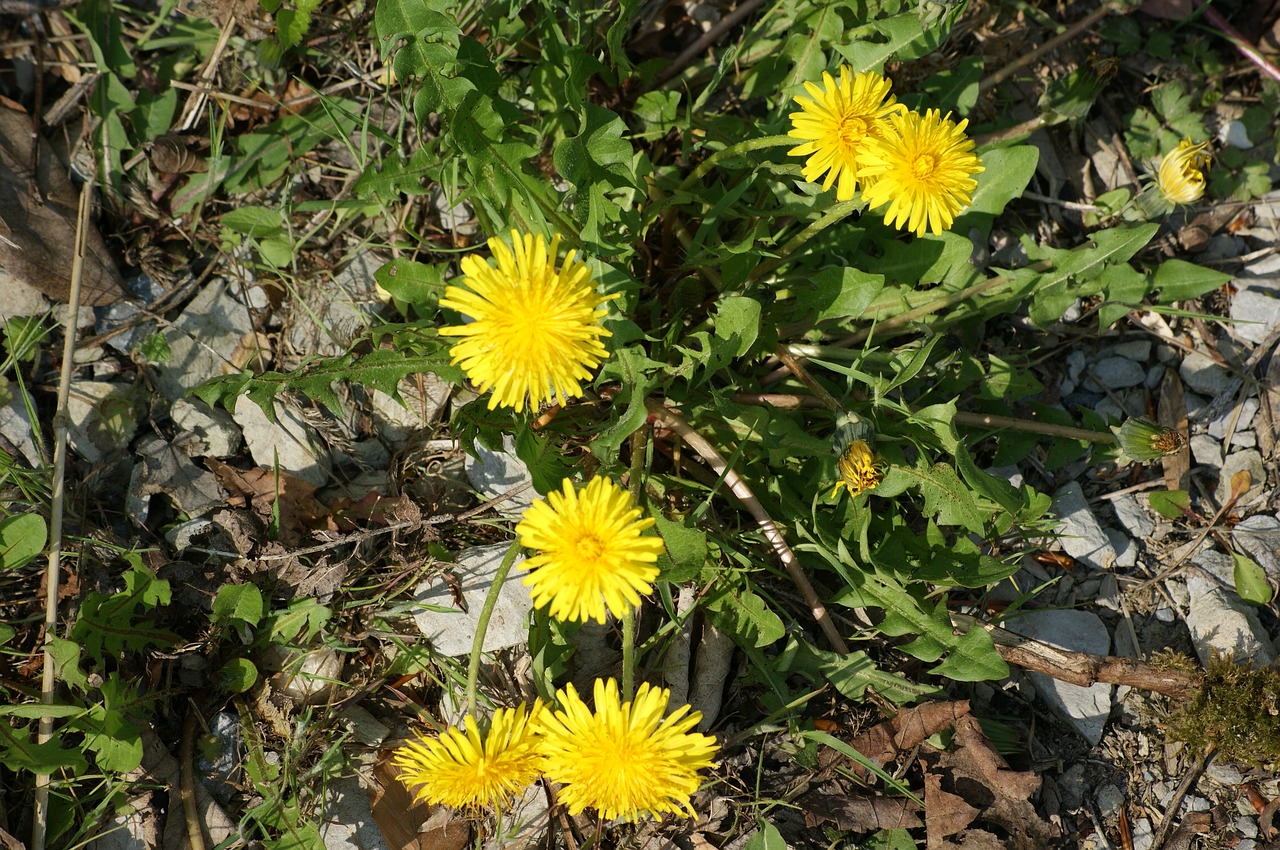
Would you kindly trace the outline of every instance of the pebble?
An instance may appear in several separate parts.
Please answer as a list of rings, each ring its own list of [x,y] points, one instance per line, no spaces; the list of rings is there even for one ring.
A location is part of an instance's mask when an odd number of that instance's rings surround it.
[[[1274,581],[1280,580],[1280,519],[1274,516],[1259,514],[1244,519],[1232,529],[1232,537],[1235,544],[1258,563]]]
[[[43,463],[35,442],[26,406],[16,393],[7,403],[0,407],[0,432],[28,461],[32,467],[38,468]],[[31,398],[32,405],[36,406],[36,400]]]
[[[176,426],[184,431],[192,431],[206,447],[202,456],[221,458],[231,457],[239,452],[243,439],[243,434],[230,415],[220,408],[211,408],[203,402],[180,399],[173,403],[170,412],[170,417]]]
[[[275,405],[276,422],[270,421],[263,410],[245,395],[237,397],[233,418],[243,430],[244,439],[256,464],[264,469],[281,469],[318,487],[325,485],[331,470],[330,455],[313,441],[311,429],[294,410],[282,404]]]
[[[1259,621],[1257,608],[1243,602],[1233,590],[1213,587],[1202,593],[1192,592],[1186,622],[1194,646],[1201,661],[1207,665],[1215,655],[1231,654],[1236,660],[1247,660],[1258,666],[1268,665],[1274,662],[1276,655],[1274,647]]]
[[[1184,799],[1183,810],[1186,812],[1202,812],[1211,810],[1211,804],[1209,800],[1203,797],[1197,796],[1189,796]]]
[[[1240,149],[1250,149],[1255,145],[1249,137],[1244,123],[1238,119],[1229,121],[1221,126],[1218,133],[1218,140],[1225,145]]]
[[[1256,397],[1248,397],[1240,405],[1241,410],[1240,415],[1236,423],[1236,432],[1247,430],[1251,424],[1259,408],[1259,403]],[[1228,409],[1221,415],[1208,423],[1207,428],[1209,435],[1220,439],[1224,439],[1234,413],[1234,409]]]
[[[1134,822],[1132,831],[1133,845],[1133,850],[1150,850],[1154,841],[1153,827],[1151,821],[1147,818],[1140,818]]]
[[[1139,339],[1116,344],[1109,349],[1109,353],[1141,363],[1149,359],[1151,353],[1152,345],[1151,340]]]
[[[239,715],[231,712],[221,711],[212,716],[209,723],[209,734],[218,740],[219,750],[211,761],[202,755],[197,761],[197,768],[205,774],[204,785],[219,803],[227,805],[235,794],[244,757],[242,752],[244,748]]]
[[[1016,632],[1045,642],[1057,647],[1097,655],[1107,655],[1110,649],[1111,638],[1106,626],[1096,614],[1088,611],[1068,609],[1032,611],[1007,621],[1006,627]],[[1040,673],[1027,673],[1044,700],[1067,719],[1091,746],[1096,746],[1101,739],[1111,708],[1112,686],[1102,683],[1082,687],[1057,680]]]
[[[391,728],[375,717],[369,711],[358,705],[349,705],[339,715],[339,720],[345,729],[350,732],[355,740],[364,746],[375,747],[380,745],[391,733]]]
[[[1111,817],[1119,812],[1125,801],[1125,796],[1122,790],[1113,784],[1105,784],[1097,788],[1095,797],[1100,814],[1105,818]]]
[[[1074,350],[1068,354],[1066,359],[1067,371],[1067,378],[1075,384],[1079,384],[1082,375],[1087,364],[1087,360],[1085,355],[1082,351]]]
[[[389,446],[398,451],[406,447],[414,433],[430,426],[438,420],[451,392],[451,386],[433,373],[424,373],[403,379],[398,387],[400,401],[377,389],[371,390],[369,399],[378,434]]]
[[[1238,322],[1233,326],[1236,336],[1242,340],[1255,344],[1261,343],[1275,325],[1280,322],[1280,299],[1257,289],[1251,287],[1240,289],[1232,298],[1230,316]]]
[[[137,430],[137,416],[128,394],[129,387],[124,384],[93,381],[75,381],[71,383],[67,406],[69,420],[68,441],[71,448],[90,463],[95,463],[107,456],[121,452],[126,448]]]
[[[1191,452],[1197,464],[1218,469],[1223,465],[1223,455],[1221,441],[1204,434],[1196,434],[1191,437],[1190,446]]]
[[[1157,608],[1154,615],[1157,620],[1164,623],[1173,623],[1177,619],[1176,614],[1171,607],[1165,605]]]
[[[1133,537],[1137,539],[1144,539],[1150,536],[1156,525],[1154,517],[1144,501],[1140,501],[1138,494],[1128,493],[1110,500],[1118,520],[1122,527]]]
[[[1231,377],[1227,370],[1209,357],[1198,352],[1191,352],[1184,357],[1179,372],[1186,385],[1195,391],[1210,397],[1215,397],[1227,387]]]
[[[1105,532],[1117,554],[1112,567],[1128,568],[1132,567],[1137,563],[1138,548],[1127,534],[1117,529],[1107,528]]]
[[[363,787],[359,776],[344,776],[327,781],[324,789],[323,814],[320,818],[319,836],[326,850],[391,850],[372,814],[369,792]]]
[[[499,566],[509,547],[504,544],[469,548],[458,553],[452,569],[466,603],[465,612],[455,602],[455,589],[440,575],[419,585],[415,592],[415,603],[422,608],[413,615],[418,628],[441,656],[452,657],[470,654],[480,613]],[[484,639],[483,652],[491,652],[526,643],[529,636],[528,621],[533,607],[529,589],[522,582],[524,575],[519,557],[501,590]]]
[[[1214,760],[1206,770],[1206,774],[1212,779],[1223,786],[1233,787],[1244,783],[1244,777],[1240,770],[1230,764],[1223,764]]]
[[[1056,782],[1061,793],[1063,809],[1068,811],[1078,809],[1083,802],[1085,789],[1086,773],[1085,764],[1075,764],[1062,773]]]
[[[238,371],[228,363],[228,353],[236,351],[245,335],[253,332],[252,320],[246,307],[228,292],[228,284],[224,281],[212,281],[196,296],[180,316],[162,332],[170,347],[171,356],[166,363],[157,365],[157,386],[163,396],[175,400],[185,395],[187,391],[213,377]]]
[[[1104,358],[1094,364],[1091,375],[1084,383],[1085,388],[1096,392],[1108,388],[1114,390],[1135,386],[1143,383],[1146,376],[1143,367],[1129,358],[1117,356]]]
[[[1117,556],[1110,540],[1102,529],[1084,497],[1082,489],[1078,482],[1072,481],[1059,490],[1053,500],[1052,511],[1062,520],[1057,532],[1064,550],[1072,557],[1093,568],[1103,570],[1108,569]]]
[[[532,485],[532,477],[526,465],[515,455],[515,442],[512,436],[504,434],[504,449],[500,453],[490,450],[477,441],[475,445],[476,456],[468,454],[465,459],[465,470],[467,478],[473,487],[487,498],[494,498],[524,484],[530,485],[524,490],[498,505],[496,510],[507,517],[520,517],[538,496]]]
[[[1250,474],[1250,489],[1242,495],[1236,504],[1240,506],[1247,505],[1266,491],[1266,472],[1262,456],[1258,451],[1251,449],[1230,453],[1222,465],[1215,497],[1219,505],[1226,504],[1230,494],[1232,477],[1239,472],[1246,471]]]
[[[1234,822],[1234,826],[1237,832],[1245,839],[1251,839],[1256,838],[1259,832],[1256,818],[1247,816],[1240,816]]]

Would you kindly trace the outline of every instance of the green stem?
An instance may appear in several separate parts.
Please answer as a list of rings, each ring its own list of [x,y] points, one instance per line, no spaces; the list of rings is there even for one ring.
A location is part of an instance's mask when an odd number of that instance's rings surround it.
[[[635,640],[636,628],[634,607],[628,606],[622,617],[622,697],[624,702],[629,702],[634,698],[635,678]],[[647,434],[643,426],[630,435],[631,464],[628,484],[633,504],[640,508],[643,492],[643,476],[647,446]]]
[[[746,140],[729,146],[714,153],[696,167],[681,183],[677,189],[681,192],[687,191],[721,161],[730,157],[763,149],[797,144],[796,140],[784,135],[777,135]]]
[[[834,204],[819,218],[786,243],[778,252],[777,256],[763,262],[754,268],[748,277],[748,282],[753,282],[759,279],[782,263],[789,256],[823,230],[844,218],[862,204],[861,200],[851,200]]]
[[[495,574],[477,621],[468,667],[466,689],[467,714],[475,718],[477,707],[477,686],[484,641],[490,620],[495,609],[501,590],[514,563],[520,548],[518,538],[511,544]]]

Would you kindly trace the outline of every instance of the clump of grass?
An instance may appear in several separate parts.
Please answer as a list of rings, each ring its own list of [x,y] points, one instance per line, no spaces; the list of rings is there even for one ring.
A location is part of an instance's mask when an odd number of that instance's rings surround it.
[[[1230,656],[1216,657],[1209,663],[1201,690],[1186,704],[1175,710],[1168,719],[1168,735],[1199,749],[1214,744],[1221,758],[1259,765],[1280,762],[1280,669],[1273,667],[1256,668],[1234,663]]]

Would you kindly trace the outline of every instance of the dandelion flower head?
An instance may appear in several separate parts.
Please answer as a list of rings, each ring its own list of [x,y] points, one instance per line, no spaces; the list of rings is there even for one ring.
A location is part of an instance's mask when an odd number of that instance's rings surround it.
[[[893,115],[887,119],[887,129],[881,135],[867,139],[859,158],[860,174],[870,179],[862,195],[870,208],[889,207],[884,216],[889,224],[922,236],[928,231],[938,234],[948,229],[961,210],[971,203],[976,183],[972,176],[984,170],[981,160],[973,153],[974,143],[965,133],[967,118],[957,123],[930,108],[924,116],[912,111]]]
[[[567,621],[606,620],[606,610],[619,617],[651,591],[653,582],[659,572],[655,562],[664,545],[659,538],[641,534],[656,522],[652,517],[640,519],[641,510],[632,506],[630,495],[607,478],[595,477],[580,491],[566,478],[562,492],[553,492],[529,507],[516,529],[521,545],[539,552],[523,563],[530,572],[523,583],[530,587],[534,606],[549,609],[550,616]]]
[[[1210,164],[1207,141],[1194,144],[1187,138],[1180,142],[1177,148],[1162,159],[1158,172],[1156,181],[1159,191],[1170,204],[1190,204],[1201,198],[1205,190],[1205,178],[1203,172]]]
[[[453,363],[458,363],[481,392],[493,391],[487,407],[505,406],[521,412],[527,402],[532,409],[556,399],[561,403],[582,395],[582,382],[590,380],[593,371],[608,355],[601,339],[612,335],[599,324],[608,311],[602,305],[613,297],[598,294],[589,268],[571,250],[558,270],[554,264],[561,238],[557,234],[549,244],[541,237],[512,231],[512,246],[495,237],[487,241],[497,267],[472,254],[461,260],[465,286],[448,286],[440,303],[473,319],[469,323],[441,328],[440,335],[462,337],[450,350]]]
[[[399,748],[392,760],[401,781],[414,792],[414,800],[461,809],[502,806],[530,785],[542,772],[543,758],[538,748],[536,729],[542,706],[537,702],[527,713],[525,707],[497,709],[483,732],[470,714],[464,719],[464,729],[451,728],[438,737],[412,741]]]
[[[805,81],[804,86],[810,97],[798,96],[794,98],[801,110],[790,114],[792,128],[787,135],[804,142],[788,151],[788,155],[809,157],[801,170],[805,181],[816,183],[825,175],[821,185],[824,192],[836,184],[837,201],[851,200],[861,176],[858,155],[866,139],[877,134],[885,118],[906,109],[890,94],[891,82],[875,72],[852,73],[850,67],[841,65],[838,83],[829,72],[823,72],[823,86]]]
[[[883,466],[867,442],[862,439],[856,439],[851,441],[837,461],[837,468],[839,479],[831,496],[837,495],[842,487],[847,489],[852,497],[879,485],[883,478]]]
[[[571,684],[556,694],[561,710],[544,712],[540,721],[541,745],[546,758],[545,777],[563,785],[557,794],[572,816],[587,808],[595,809],[606,821],[621,817],[631,821],[645,813],[693,817],[690,798],[700,785],[698,771],[712,766],[717,746],[713,737],[692,731],[702,717],[686,704],[664,718],[670,691],[641,684],[633,702],[622,703],[616,680],[594,682],[594,712],[585,704]]]

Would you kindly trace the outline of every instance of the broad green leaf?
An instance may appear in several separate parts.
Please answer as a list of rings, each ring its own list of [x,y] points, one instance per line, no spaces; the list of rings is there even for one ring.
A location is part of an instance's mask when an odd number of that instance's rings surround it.
[[[1029,310],[1032,320],[1042,326],[1057,320],[1075,298],[1095,294],[1099,288],[1096,282],[1107,264],[1125,262],[1149,242],[1160,227],[1157,223],[1121,225],[1093,234],[1093,244],[1081,246],[1069,251],[1050,249],[1044,252],[1055,266],[1049,271],[1037,274],[1024,269],[1011,275],[1017,280],[1024,281],[1028,291],[1035,292]]]
[[[781,833],[773,824],[761,820],[759,829],[749,837],[743,846],[743,850],[788,850],[788,845]]]
[[[972,56],[960,60],[954,67],[933,75],[921,85],[921,91],[929,96],[930,104],[944,112],[955,110],[960,117],[967,116],[976,104],[979,93],[979,86],[984,66],[983,56]]]
[[[1257,606],[1268,605],[1276,594],[1262,567],[1249,557],[1233,552],[1232,556],[1234,565],[1233,578],[1237,593],[1243,601]]]
[[[80,664],[82,652],[81,646],[74,641],[54,636],[48,639],[47,648],[54,661],[54,671],[56,679],[66,684],[83,690],[88,687],[88,679],[86,673],[81,669]]]
[[[985,170],[974,177],[977,183],[971,203],[957,220],[957,224],[963,221],[965,215],[972,213],[999,215],[1010,201],[1021,196],[1037,167],[1039,151],[1037,147],[1028,144],[989,150],[979,155]]]
[[[515,449],[517,456],[528,467],[534,488],[538,493],[545,494],[555,490],[560,490],[564,479],[571,476],[573,469],[557,443],[548,437],[538,434],[530,428],[524,427],[516,434]]]
[[[63,768],[77,775],[83,775],[88,769],[87,761],[79,748],[63,748],[59,736],[40,744],[31,741],[31,731],[5,723],[0,723],[0,762],[13,771],[22,770],[37,774],[52,774]]]
[[[660,569],[660,578],[674,583],[679,583],[691,580],[698,575],[706,561],[707,550],[706,533],[702,530],[677,521],[669,520],[660,514],[654,514],[655,526],[662,538],[665,546],[665,552],[660,554],[657,562]]]
[[[43,550],[47,541],[47,526],[43,517],[34,513],[12,515],[0,520],[0,569],[12,569],[24,566],[40,554]]]
[[[861,319],[884,287],[885,275],[865,272],[850,266],[822,268],[811,276],[811,282],[817,290],[814,294],[806,296],[808,303],[819,304],[817,319]]]
[[[1148,501],[1151,508],[1159,514],[1169,519],[1179,519],[1186,516],[1191,504],[1189,492],[1184,490],[1174,491],[1154,491],[1148,494]]]
[[[81,706],[67,705],[49,705],[38,703],[30,703],[21,705],[10,705],[0,706],[0,715],[31,719],[46,717],[61,718],[76,716],[84,713],[85,709]]]
[[[216,679],[218,687],[229,694],[237,694],[247,692],[257,680],[258,674],[256,666],[246,658],[235,658],[227,662],[218,672]]]
[[[771,610],[760,596],[747,589],[725,589],[708,597],[706,608],[708,614],[716,625],[748,646],[761,647],[772,643],[785,635],[785,627],[781,619]]]
[[[1228,274],[1178,259],[1171,259],[1164,262],[1156,269],[1151,282],[1152,287],[1158,291],[1161,303],[1169,303],[1197,298],[1226,284],[1232,277]]]
[[[944,661],[929,670],[933,674],[953,681],[972,682],[1004,679],[1010,675],[1008,665],[996,650],[991,637],[984,629],[976,625],[961,636]]]
[[[256,585],[247,583],[235,585],[229,584],[220,588],[212,605],[213,622],[238,624],[244,623],[254,627],[259,623],[264,613],[264,604],[262,595]]]
[[[811,648],[812,653],[820,660],[819,670],[838,692],[851,699],[860,700],[865,699],[867,687],[873,688],[876,694],[898,705],[909,703],[938,692],[938,688],[913,682],[898,674],[881,671],[864,651],[855,651],[844,655]]]
[[[732,357],[741,357],[748,353],[756,340],[759,331],[761,308],[759,301],[742,296],[731,296],[718,302],[715,323],[715,336],[728,346]]]

